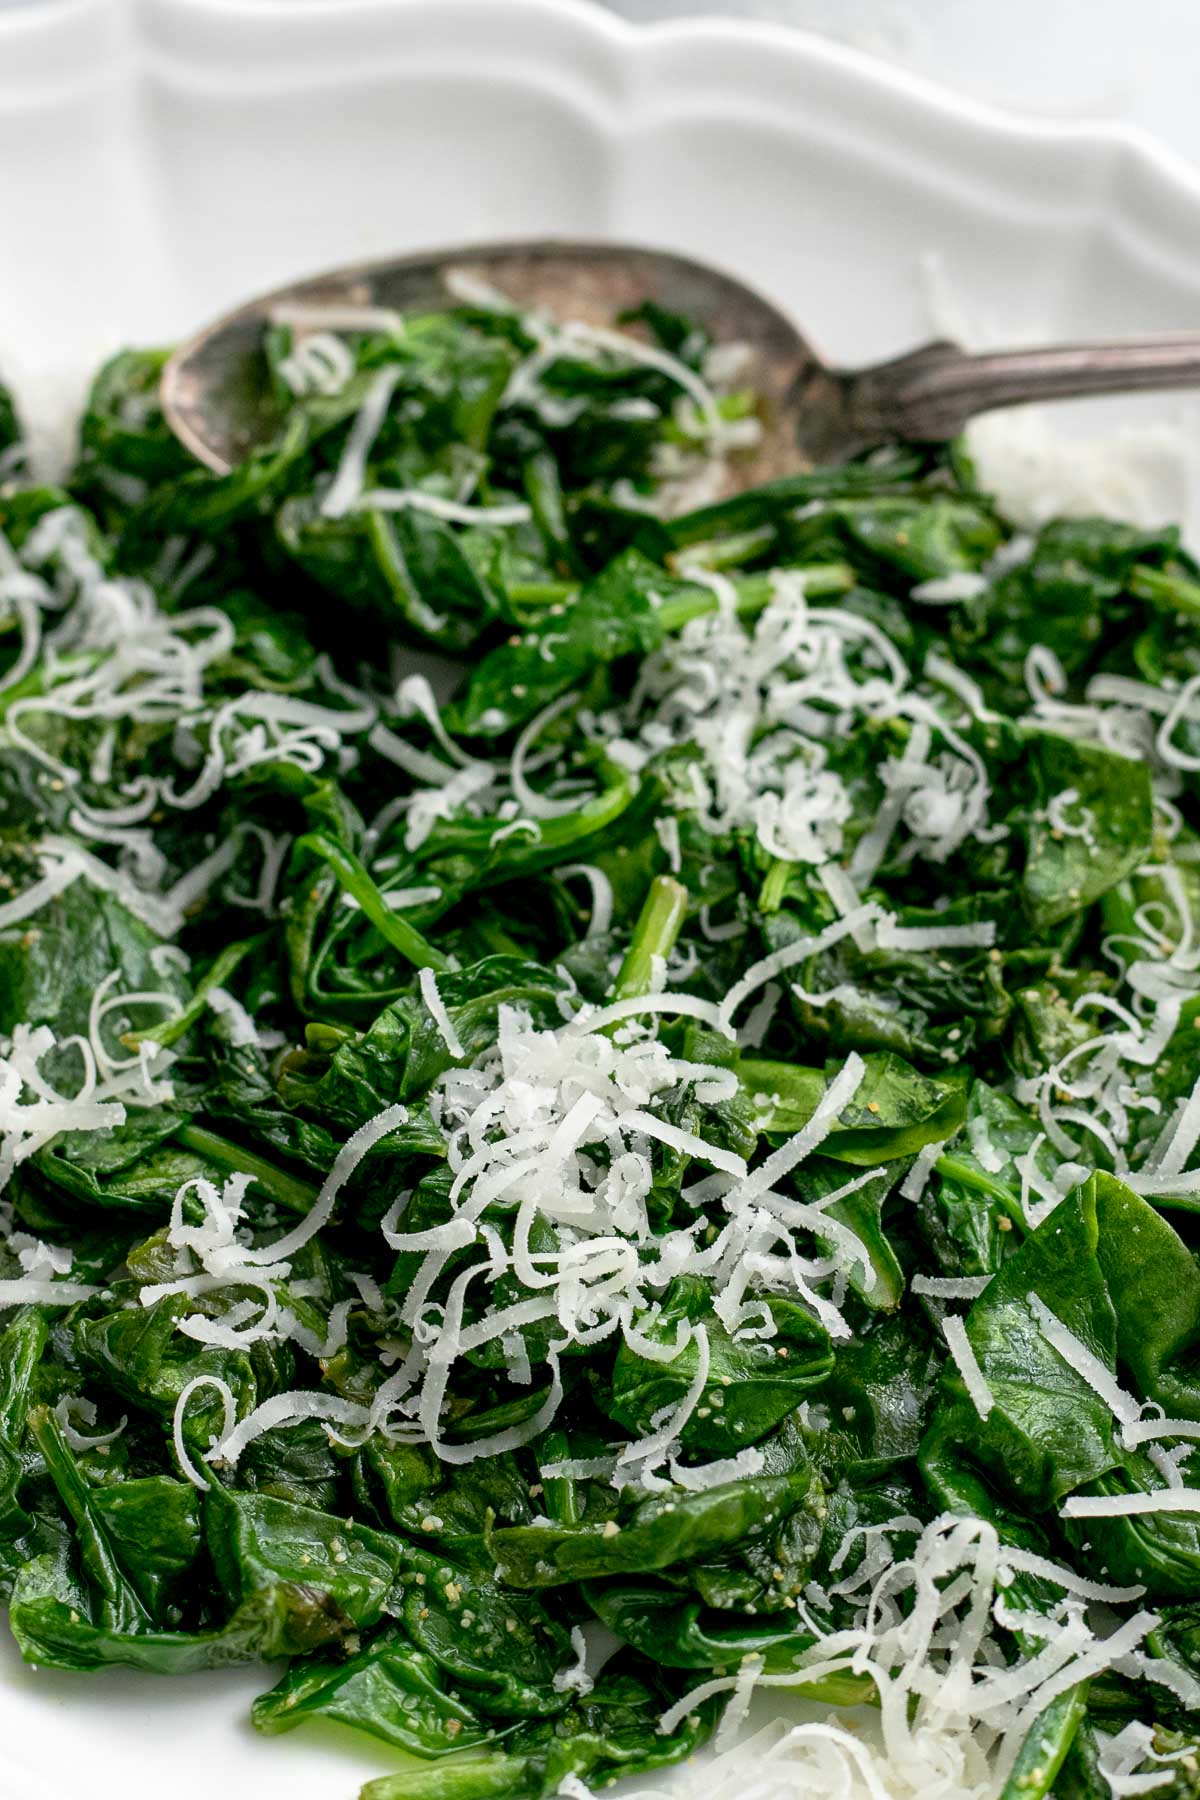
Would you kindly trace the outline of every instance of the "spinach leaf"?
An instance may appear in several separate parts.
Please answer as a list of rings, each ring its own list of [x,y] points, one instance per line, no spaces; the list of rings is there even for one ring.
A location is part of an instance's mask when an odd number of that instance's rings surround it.
[[[1111,1408],[1047,1334],[1042,1307],[1114,1376],[1127,1371],[1140,1395],[1176,1416],[1200,1417],[1200,1392],[1189,1369],[1200,1328],[1200,1274],[1188,1249],[1159,1215],[1121,1183],[1100,1172],[1060,1204],[997,1273],[967,1319],[967,1335],[994,1402],[985,1420],[979,1417],[956,1370],[948,1365],[940,1400],[921,1450],[922,1467],[932,1488],[947,1504],[985,1480],[1012,1506],[1054,1515],[1070,1494],[1126,1495],[1160,1485],[1145,1452],[1123,1447]],[[1189,1515],[1169,1513],[1060,1522],[1059,1531],[1076,1547],[1088,1540],[1094,1556],[1116,1582],[1139,1582],[1152,1593],[1190,1595],[1200,1591],[1200,1538]]]
[[[679,1323],[704,1324],[709,1348],[709,1373],[698,1403],[684,1427],[681,1440],[685,1449],[718,1457],[758,1443],[794,1410],[807,1393],[821,1384],[834,1364],[827,1331],[798,1303],[774,1296],[765,1302],[775,1328],[769,1338],[749,1341],[732,1336],[714,1313],[705,1281],[683,1277],[672,1283],[653,1322],[643,1328],[647,1337],[662,1348],[675,1342]],[[677,1408],[697,1375],[699,1350],[694,1337],[671,1361],[653,1360],[622,1343],[611,1372],[611,1396],[601,1401],[606,1411],[634,1437],[649,1436],[653,1419]]]
[[[356,1626],[374,1625],[381,1615],[401,1565],[403,1550],[398,1540],[358,1523],[349,1524],[313,1508],[267,1495],[229,1492],[216,1486],[209,1488],[204,1501],[205,1541],[223,1591],[239,1605],[263,1588],[290,1583],[323,1593],[326,1610],[341,1613]]]
[[[569,1638],[547,1609],[531,1596],[504,1592],[502,1586],[471,1570],[409,1545],[404,1552],[405,1588],[402,1617],[411,1640],[454,1680],[471,1694],[479,1711],[504,1717],[541,1717],[564,1710],[571,1695],[554,1687],[554,1676],[568,1659]]]
[[[434,1758],[494,1740],[495,1728],[446,1689],[435,1661],[412,1646],[396,1628],[384,1628],[363,1650],[343,1659],[314,1658],[296,1661],[275,1687],[254,1701],[252,1715],[255,1728],[269,1735],[291,1730],[311,1718],[324,1717],[361,1730],[416,1756]]]
[[[878,1163],[909,1156],[930,1143],[941,1141],[955,1132],[965,1116],[966,1101],[961,1082],[952,1077],[927,1077],[899,1057],[886,1052],[865,1056],[865,1075],[854,1097],[822,1144],[823,1154],[843,1162],[870,1167]],[[814,1114],[838,1065],[823,1071],[744,1057],[739,1060],[739,1074],[764,1131],[782,1136],[800,1130]]]
[[[1029,738],[1025,765],[1033,795],[1038,803],[1025,828],[1026,858],[1022,889],[1035,928],[1048,926],[1088,906],[1147,859],[1152,835],[1152,805],[1148,768],[1099,745],[1065,739],[1050,733],[1036,733]],[[1059,801],[1070,832],[1051,823],[1045,810],[1048,801]]]
[[[802,1466],[785,1475],[766,1474],[741,1482],[723,1484],[698,1493],[678,1492],[641,1501],[626,1519],[598,1525],[510,1527],[493,1532],[490,1541],[500,1579],[512,1587],[534,1589],[618,1574],[654,1572],[716,1553],[753,1536],[767,1533],[786,1515],[804,1506],[820,1508],[822,1499],[811,1469]]]
[[[634,1675],[618,1672],[604,1675],[591,1692],[554,1721],[542,1726],[528,1726],[510,1736],[504,1748],[483,1757],[470,1755],[428,1771],[403,1772],[375,1779],[363,1789],[364,1800],[538,1800],[557,1792],[568,1775],[602,1783],[651,1771],[688,1758],[711,1728],[711,1709],[702,1707],[668,1735],[657,1730],[664,1699],[651,1685]]]

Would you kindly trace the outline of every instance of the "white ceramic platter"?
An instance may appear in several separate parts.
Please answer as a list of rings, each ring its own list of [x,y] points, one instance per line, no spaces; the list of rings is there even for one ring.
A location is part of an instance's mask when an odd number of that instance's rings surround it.
[[[933,323],[924,257],[935,252],[974,335],[994,342],[1200,326],[1200,183],[1165,153],[1125,130],[1019,120],[982,109],[841,48],[784,30],[709,22],[636,30],[573,0],[48,0],[0,12],[0,356],[45,435],[64,419],[86,369],[123,342],[165,341],[242,296],[301,272],[390,250],[541,233],[636,239],[720,261],[793,309],[815,342],[834,358],[868,361],[930,335]],[[16,1800],[351,1800],[360,1781],[395,1765],[392,1756],[335,1728],[260,1740],[244,1721],[264,1671],[232,1671],[168,1683],[118,1674],[82,1679],[24,1670],[0,1639],[0,1797]],[[1145,486],[1128,504],[1175,517],[1196,505],[1191,458],[1162,453],[1143,429],[1138,445]],[[1162,420],[1172,408],[1161,400],[1082,420]],[[1172,403],[1198,439],[1196,402]]]

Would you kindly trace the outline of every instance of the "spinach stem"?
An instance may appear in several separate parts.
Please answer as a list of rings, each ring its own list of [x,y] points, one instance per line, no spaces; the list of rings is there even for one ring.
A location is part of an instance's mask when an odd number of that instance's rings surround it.
[[[306,833],[298,842],[298,848],[306,849],[324,860],[331,868],[343,890],[355,898],[368,918],[384,938],[416,968],[429,968],[441,974],[450,968],[449,959],[438,951],[401,915],[391,909],[364,865],[355,854],[322,830]]]
[[[1023,1235],[1028,1233],[1030,1227],[1018,1201],[1003,1184],[972,1165],[964,1164],[952,1153],[940,1155],[933,1166],[936,1172],[947,1179],[984,1192],[998,1203]]]
[[[512,1800],[513,1796],[529,1791],[524,1784],[530,1758],[496,1752],[485,1756],[455,1756],[439,1766],[406,1770],[372,1779],[361,1789],[360,1800]]]
[[[690,566],[715,570],[741,567],[772,547],[776,536],[774,526],[764,525],[705,542],[699,542],[688,546],[686,560]]]
[[[623,999],[645,994],[652,987],[654,958],[667,958],[675,944],[685,916],[689,898],[687,889],[672,877],[660,875],[653,880],[633,932],[632,939],[613,988],[613,999]]]
[[[573,1525],[580,1521],[580,1513],[575,1479],[568,1477],[548,1477],[542,1472],[545,1509],[548,1517],[557,1523]],[[570,1459],[570,1444],[566,1433],[561,1427],[553,1427],[546,1431],[536,1447],[540,1471],[548,1465]]]
[[[671,595],[663,600],[657,614],[658,623],[665,634],[675,633],[692,620],[716,612],[720,603],[718,595],[709,588],[697,585]],[[854,584],[853,572],[846,563],[828,563],[799,568],[794,572],[804,577],[806,593],[815,598],[848,591]],[[748,617],[762,611],[774,596],[776,588],[769,574],[749,575],[735,582],[738,617]]]
[[[1200,614],[1200,583],[1180,573],[1152,568],[1144,564],[1135,564],[1129,582],[1129,592],[1167,614]]]
[[[522,607],[532,607],[549,606],[569,599],[578,591],[579,581],[564,580],[558,581],[544,581],[512,582],[507,589],[507,596],[510,604]]]
[[[773,860],[760,892],[758,903],[759,911],[764,914],[778,913],[781,908],[788,884],[794,872],[795,865],[781,859],[777,858]]]
[[[1088,1684],[1083,1682],[1061,1694],[1047,1705],[1030,1727],[1000,1796],[1000,1800],[1039,1800],[1049,1792],[1085,1716]]]
[[[308,1215],[317,1195],[317,1187],[288,1174],[264,1159],[202,1126],[187,1124],[176,1133],[176,1138],[183,1146],[223,1167],[249,1174],[270,1197],[300,1216]]]
[[[195,1024],[204,1012],[209,994],[216,988],[220,988],[248,954],[266,944],[267,933],[259,933],[252,937],[231,943],[220,952],[196,986],[191,1000],[181,1012],[144,1031],[124,1033],[121,1038],[122,1045],[134,1051],[144,1043],[156,1043],[165,1047],[174,1044]]]

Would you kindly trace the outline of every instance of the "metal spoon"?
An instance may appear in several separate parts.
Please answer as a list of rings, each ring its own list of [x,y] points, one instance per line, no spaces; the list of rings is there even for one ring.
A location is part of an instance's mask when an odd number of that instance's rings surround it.
[[[647,298],[699,321],[717,341],[737,340],[749,348],[745,383],[763,397],[764,429],[760,448],[731,469],[730,488],[746,487],[809,463],[833,462],[889,441],[947,441],[978,412],[1028,401],[1200,385],[1200,333],[973,355],[946,341],[932,342],[891,361],[858,370],[827,367],[784,313],[738,280],[716,269],[672,254],[625,246],[536,240],[525,243],[497,243],[366,263],[314,276],[250,301],[220,319],[176,350],[164,368],[161,393],[166,419],[181,442],[212,470],[223,474],[270,437],[279,421],[262,351],[263,326],[290,309],[378,307],[404,314],[456,303],[445,279],[453,270],[496,288],[518,306],[596,325],[611,325],[618,312]]]

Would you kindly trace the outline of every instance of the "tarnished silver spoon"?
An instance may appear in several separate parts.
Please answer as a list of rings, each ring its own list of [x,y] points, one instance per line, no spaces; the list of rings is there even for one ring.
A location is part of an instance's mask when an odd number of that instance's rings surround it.
[[[763,396],[764,430],[759,449],[731,470],[731,486],[742,488],[808,463],[833,462],[889,441],[948,441],[977,413],[1027,401],[1200,385],[1200,333],[972,355],[948,341],[930,342],[896,359],[862,369],[842,370],[825,364],[785,314],[740,281],[714,268],[673,254],[628,246],[537,240],[523,243],[495,243],[365,263],[304,279],[241,305],[176,349],[163,371],[162,400],[169,425],[184,445],[212,470],[223,474],[272,435],[278,420],[262,350],[264,325],[292,310],[372,307],[402,313],[431,310],[454,302],[447,274],[465,274],[498,290],[518,306],[593,325],[610,325],[618,312],[647,298],[700,322],[717,341],[740,341],[749,349],[745,383]]]

